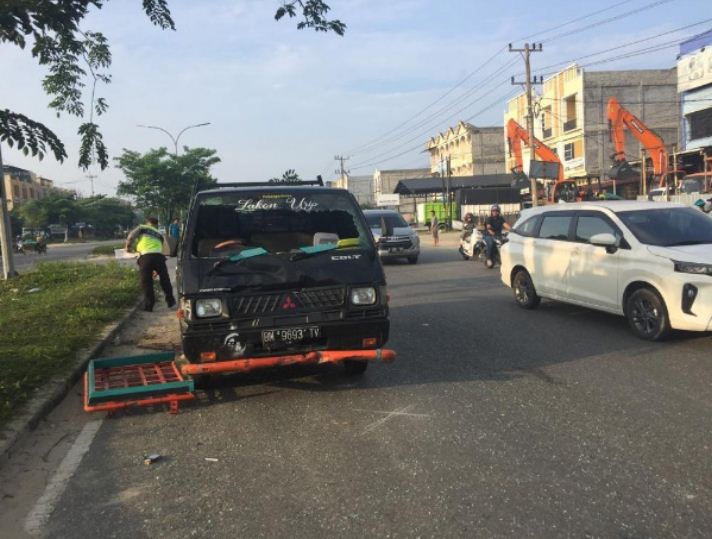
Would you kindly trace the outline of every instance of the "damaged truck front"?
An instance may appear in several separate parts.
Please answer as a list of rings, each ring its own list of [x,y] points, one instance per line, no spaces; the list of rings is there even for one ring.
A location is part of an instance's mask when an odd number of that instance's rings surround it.
[[[183,373],[194,375],[225,372],[243,372],[254,369],[296,363],[341,362],[350,374],[364,373],[369,361],[395,359],[394,351],[384,349],[389,334],[388,303],[385,276],[369,229],[354,197],[344,190],[310,186],[262,184],[230,184],[198,193],[194,198],[184,232],[178,264],[178,287],[181,303],[179,315],[184,354],[189,363],[183,366]]]

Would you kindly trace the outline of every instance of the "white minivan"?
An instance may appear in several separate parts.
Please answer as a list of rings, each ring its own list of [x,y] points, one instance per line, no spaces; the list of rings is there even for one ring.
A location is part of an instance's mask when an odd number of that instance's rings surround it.
[[[511,231],[508,242],[501,249],[501,280],[513,289],[515,301],[524,309],[536,308],[542,297],[566,302],[626,316],[632,329],[639,337],[650,340],[661,340],[672,330],[712,331],[712,219],[698,209],[664,202],[609,201],[543,206],[525,210]]]

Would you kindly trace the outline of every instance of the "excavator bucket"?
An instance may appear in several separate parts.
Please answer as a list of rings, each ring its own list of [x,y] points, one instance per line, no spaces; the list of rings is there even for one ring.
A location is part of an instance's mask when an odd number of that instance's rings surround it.
[[[530,187],[530,183],[529,178],[525,173],[521,172],[512,172],[512,178],[511,187],[514,188],[524,189]]]
[[[608,171],[608,177],[611,179],[621,181],[621,180],[640,179],[640,172],[638,169],[634,169],[626,160],[615,162]]]

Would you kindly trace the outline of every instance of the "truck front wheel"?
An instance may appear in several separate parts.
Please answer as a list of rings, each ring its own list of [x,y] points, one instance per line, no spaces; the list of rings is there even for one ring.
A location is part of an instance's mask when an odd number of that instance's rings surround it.
[[[366,370],[368,366],[368,361],[354,360],[345,360],[343,363],[345,372],[347,376],[355,376],[362,375]]]

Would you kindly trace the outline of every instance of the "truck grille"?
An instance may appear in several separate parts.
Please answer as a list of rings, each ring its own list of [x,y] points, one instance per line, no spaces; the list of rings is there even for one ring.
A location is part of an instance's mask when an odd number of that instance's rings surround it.
[[[246,316],[263,315],[291,310],[298,311],[316,311],[335,308],[343,306],[345,302],[345,287],[330,287],[324,288],[308,289],[250,296],[238,296],[233,299],[231,311],[233,316]]]
[[[345,296],[345,289],[342,287],[333,287],[335,288],[312,289],[295,292],[294,294],[303,308],[311,310],[316,309],[340,307],[344,304]]]

